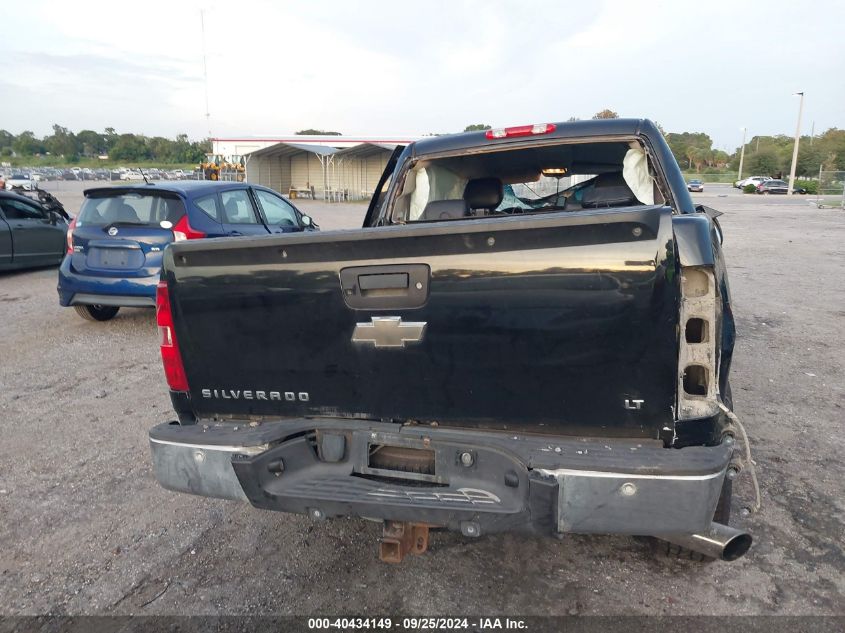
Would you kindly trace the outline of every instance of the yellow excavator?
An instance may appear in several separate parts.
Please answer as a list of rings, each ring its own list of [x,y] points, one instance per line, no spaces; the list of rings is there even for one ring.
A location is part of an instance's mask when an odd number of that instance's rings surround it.
[[[242,182],[245,178],[245,169],[242,158],[239,163],[231,163],[225,160],[223,156],[219,155],[207,155],[207,160],[199,164],[199,169],[202,174],[204,179],[213,181],[222,180]]]

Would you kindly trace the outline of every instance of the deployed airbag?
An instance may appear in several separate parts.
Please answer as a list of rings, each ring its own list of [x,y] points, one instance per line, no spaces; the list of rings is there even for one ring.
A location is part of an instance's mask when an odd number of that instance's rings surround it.
[[[633,193],[636,198],[641,204],[654,205],[654,196],[653,179],[649,172],[647,156],[644,150],[641,147],[637,146],[628,150],[623,160],[623,177],[625,182]]]

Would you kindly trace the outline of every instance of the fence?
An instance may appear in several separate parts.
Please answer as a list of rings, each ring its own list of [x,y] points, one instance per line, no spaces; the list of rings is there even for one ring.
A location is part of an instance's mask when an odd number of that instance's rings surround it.
[[[700,180],[706,184],[710,183],[733,184],[737,179],[737,172],[723,173],[699,173],[686,171],[682,173],[684,178],[687,181],[694,179]]]
[[[840,208],[845,209],[845,171],[826,171],[820,170],[818,182],[818,190],[815,200],[811,200],[810,203],[819,208]]]

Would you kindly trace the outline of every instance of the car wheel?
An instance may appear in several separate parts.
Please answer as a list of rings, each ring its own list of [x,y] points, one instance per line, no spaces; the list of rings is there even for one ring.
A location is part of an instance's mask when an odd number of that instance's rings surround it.
[[[106,321],[111,319],[119,312],[119,307],[113,306],[91,305],[78,305],[73,306],[78,315],[84,319],[91,321]]]

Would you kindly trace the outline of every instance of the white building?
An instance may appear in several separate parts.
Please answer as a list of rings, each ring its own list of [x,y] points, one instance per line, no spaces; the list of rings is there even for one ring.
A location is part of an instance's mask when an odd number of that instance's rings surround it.
[[[383,136],[375,137],[355,136],[289,135],[291,136],[264,137],[212,138],[212,153],[234,163],[244,160],[247,181],[266,186],[292,197],[316,197],[330,199],[355,200],[371,196],[390,156],[398,145],[406,145],[420,137],[408,136]]]

